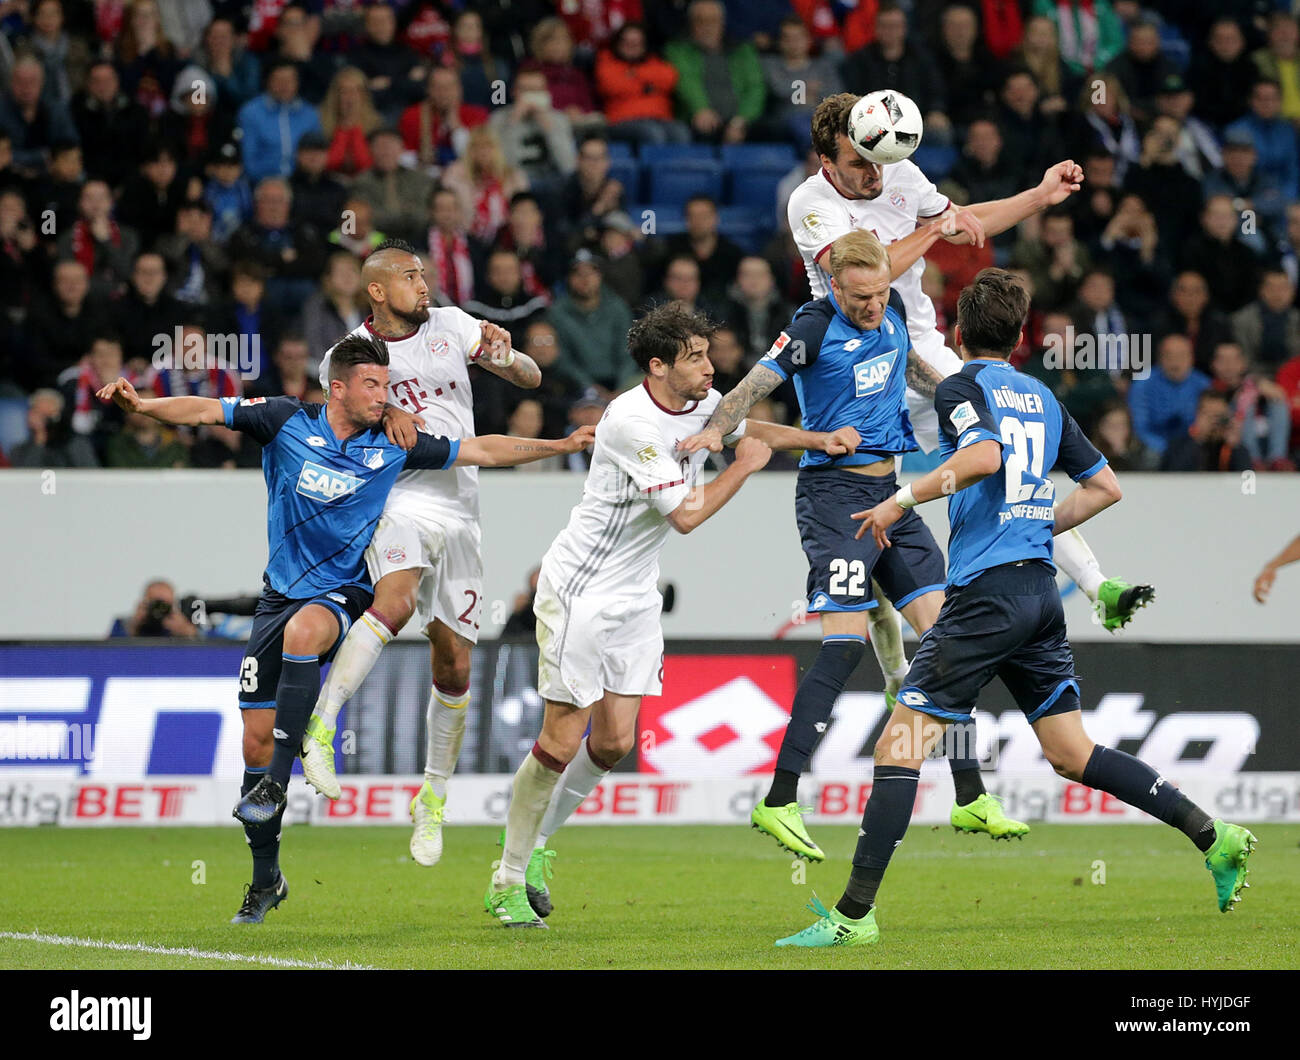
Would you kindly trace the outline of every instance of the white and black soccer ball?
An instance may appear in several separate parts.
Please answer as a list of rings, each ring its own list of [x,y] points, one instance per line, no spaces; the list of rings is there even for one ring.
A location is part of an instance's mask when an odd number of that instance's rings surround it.
[[[907,159],[919,147],[923,130],[923,119],[919,108],[912,99],[894,90],[881,90],[865,94],[852,108],[848,123],[848,138],[858,154],[869,161],[879,164],[891,164]]]

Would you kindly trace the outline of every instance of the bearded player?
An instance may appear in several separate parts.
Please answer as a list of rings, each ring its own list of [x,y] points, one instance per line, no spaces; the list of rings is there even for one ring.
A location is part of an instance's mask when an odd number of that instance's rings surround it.
[[[416,863],[430,867],[440,860],[446,786],[460,753],[469,698],[471,649],[478,637],[483,581],[477,468],[461,467],[448,471],[412,471],[398,477],[364,556],[376,589],[373,603],[344,639],[303,738],[304,775],[316,790],[334,800],[341,794],[334,768],[333,742],[339,710],[361,685],[384,647],[419,610],[426,620],[424,632],[431,645],[433,684],[427,703],[427,736],[424,782],[409,806],[414,826],[409,848]],[[384,337],[390,356],[389,402],[429,432],[456,437],[472,436],[474,427],[470,365],[476,365],[523,388],[538,387],[541,372],[529,357],[511,349],[510,333],[453,307],[431,308],[423,265],[411,246],[397,239],[384,242],[365,260],[362,277],[373,314],[352,333]],[[329,353],[321,363],[322,378],[329,372]]]

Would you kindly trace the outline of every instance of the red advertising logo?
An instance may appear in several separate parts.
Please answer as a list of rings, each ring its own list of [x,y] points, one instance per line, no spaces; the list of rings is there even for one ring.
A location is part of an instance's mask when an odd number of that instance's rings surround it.
[[[640,714],[640,765],[643,772],[689,777],[728,777],[771,772],[789,717],[789,710],[796,688],[796,664],[793,655],[759,654],[751,655],[673,655],[666,660],[662,697],[644,699]]]

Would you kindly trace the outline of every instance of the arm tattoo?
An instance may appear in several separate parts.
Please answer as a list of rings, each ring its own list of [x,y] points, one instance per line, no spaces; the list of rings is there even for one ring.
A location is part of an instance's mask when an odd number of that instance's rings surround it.
[[[534,389],[541,385],[541,370],[529,355],[515,351],[515,359],[509,367],[497,366],[486,360],[480,362],[483,367],[518,387],[526,389]]]
[[[908,386],[923,397],[933,399],[938,385],[944,379],[934,368],[924,361],[914,349],[909,349],[905,374],[905,379]]]
[[[782,381],[779,374],[760,364],[755,366],[734,389],[725,396],[715,410],[706,426],[718,429],[724,437],[731,434],[744,419],[750,408],[756,403],[769,395]]]

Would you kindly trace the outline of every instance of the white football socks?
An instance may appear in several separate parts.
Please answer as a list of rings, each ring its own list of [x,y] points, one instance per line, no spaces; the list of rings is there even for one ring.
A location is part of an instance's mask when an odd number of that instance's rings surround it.
[[[527,865],[535,846],[540,827],[555,789],[561,778],[560,762],[541,752],[548,765],[539,756],[540,749],[536,744],[514,775],[508,812],[503,854],[493,878],[494,889],[499,891],[515,885],[524,884]]]
[[[438,798],[445,798],[448,779],[454,771],[464,738],[467,710],[471,698],[468,689],[459,695],[451,695],[434,684],[427,705],[427,733],[425,778]]]
[[[1065,533],[1055,536],[1053,540],[1053,557],[1055,564],[1073,580],[1091,601],[1095,602],[1101,585],[1106,579],[1093,552],[1075,528]]]
[[[384,646],[393,639],[394,634],[380,618],[368,609],[352,626],[333,660],[327,680],[322,688],[313,712],[328,730],[334,728],[339,711],[354,694],[374,667]]]
[[[884,596],[878,584],[873,581],[873,592],[878,605],[867,612],[870,629],[870,642],[886,683],[886,691],[894,696],[902,685],[909,668],[903,645],[902,622],[900,614]]]
[[[565,770],[560,783],[555,789],[543,821],[537,843],[537,847],[545,847],[547,841],[564,823],[610,771],[595,762],[590,752],[588,738],[584,738],[578,752]]]

